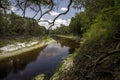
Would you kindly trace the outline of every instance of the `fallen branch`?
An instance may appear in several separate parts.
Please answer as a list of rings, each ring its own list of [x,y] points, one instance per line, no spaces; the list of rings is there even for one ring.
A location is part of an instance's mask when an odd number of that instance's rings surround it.
[[[96,68],[96,66],[102,63],[103,63],[105,58],[113,55],[116,54],[120,53],[120,49],[112,51],[108,52],[105,53],[108,53],[101,56],[97,59],[94,61],[93,62],[93,63],[87,66],[86,69],[92,68],[90,67]]]
[[[120,42],[120,38],[114,37],[115,40],[119,40]]]
[[[112,55],[120,53],[120,49],[116,50],[109,52],[106,54],[100,57],[95,61],[98,63],[102,63],[100,61],[104,60],[103,59]]]
[[[120,48],[120,41],[116,47],[116,50]]]

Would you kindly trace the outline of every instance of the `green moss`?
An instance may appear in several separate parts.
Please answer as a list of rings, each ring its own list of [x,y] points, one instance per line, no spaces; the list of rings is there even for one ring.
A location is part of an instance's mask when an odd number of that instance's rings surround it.
[[[32,80],[46,80],[45,77],[45,75],[43,74],[41,74],[37,76]]]

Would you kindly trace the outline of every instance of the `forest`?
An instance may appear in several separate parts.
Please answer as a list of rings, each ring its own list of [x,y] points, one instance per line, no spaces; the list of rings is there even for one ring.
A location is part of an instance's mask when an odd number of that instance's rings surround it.
[[[40,26],[38,23],[42,17],[60,5],[55,4],[55,0],[36,0],[38,1],[30,0],[19,0],[13,1],[17,6],[16,7],[21,10],[22,13],[23,11],[23,16],[18,15],[14,12],[7,14],[5,12],[9,6],[13,6],[13,5],[12,0],[1,0],[0,3],[0,46],[1,46],[5,45],[3,40],[7,39],[22,38],[22,37],[31,39],[33,37],[39,37],[43,40],[39,39],[39,45],[42,44],[41,42],[47,39],[47,40],[51,40],[51,38],[57,41],[57,43],[60,43],[61,47],[64,48],[69,47],[68,52],[70,53],[65,59],[61,58],[62,62],[57,65],[59,65],[51,75],[48,75],[49,73],[48,74],[44,72],[37,75],[33,79],[34,80],[120,80],[120,27],[120,0],[68,0],[68,4],[67,9],[66,11],[57,15],[51,22],[48,20],[43,20],[43,22],[48,22],[50,26],[47,30],[44,26]],[[79,11],[74,15],[76,16],[72,16],[70,24],[67,26],[63,24],[59,25],[61,26],[54,29],[51,28],[55,25],[55,20],[61,16],[67,14],[71,8],[78,10],[84,9],[84,11]],[[29,18],[25,16],[25,12],[27,12],[27,7],[36,13],[33,17]],[[48,9],[44,12],[41,11],[42,7],[47,7]],[[52,53],[58,49],[52,47],[51,52]],[[37,16],[40,12],[39,19]],[[51,53],[48,50],[47,53]],[[16,80],[18,79],[16,78],[12,78]],[[75,44],[80,44],[78,48],[78,45]],[[32,79],[28,79],[28,80],[32,80]],[[71,43],[74,42],[75,40],[75,43]],[[52,56],[55,55],[54,53]],[[51,63],[54,62],[53,60]],[[25,80],[25,77],[24,79],[21,80]],[[44,49],[43,52],[45,52]],[[7,78],[4,79],[7,80]]]
[[[0,22],[1,20],[0,24],[1,28],[0,26],[0,37],[14,37],[21,36],[25,37],[30,36],[39,36],[43,35],[46,31],[45,27],[37,25],[39,24],[33,20],[29,18],[24,18],[19,16],[12,12],[13,13],[7,14],[3,14],[1,10],[0,17]]]

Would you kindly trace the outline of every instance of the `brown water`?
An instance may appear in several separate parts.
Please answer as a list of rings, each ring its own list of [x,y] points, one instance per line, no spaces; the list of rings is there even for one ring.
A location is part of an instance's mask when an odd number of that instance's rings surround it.
[[[62,44],[55,41],[55,42],[52,43],[46,46],[45,46],[42,48],[34,50],[35,51],[28,52],[24,54],[17,56],[7,59],[4,60],[0,62],[0,80],[31,80],[37,75],[42,73],[46,75],[47,78],[51,77],[54,73],[57,67],[61,62],[63,60],[67,57],[69,53],[74,52],[74,48],[72,48],[63,44],[62,42]],[[73,43],[75,42],[70,42]]]

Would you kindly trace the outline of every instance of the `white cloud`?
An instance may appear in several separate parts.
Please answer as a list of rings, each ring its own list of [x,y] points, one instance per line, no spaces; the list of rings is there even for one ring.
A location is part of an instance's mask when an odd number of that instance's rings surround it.
[[[47,28],[48,30],[49,24],[50,23],[44,22],[39,22],[38,24],[41,26],[43,26]]]
[[[68,8],[63,8],[65,7],[61,8],[61,11],[66,11],[67,9]]]
[[[10,5],[10,8],[14,13],[17,9],[17,7],[11,6]]]
[[[71,20],[69,18],[68,20],[62,19],[58,19],[55,21],[55,25],[58,27],[62,24],[68,26]]]
[[[40,20],[44,20],[42,17]]]
[[[45,19],[41,18],[40,20],[42,21],[37,23],[42,26],[43,26],[48,29],[49,27],[49,23],[48,22],[44,22]],[[53,21],[49,20],[47,21],[51,22]]]
[[[16,12],[17,14],[17,7],[12,6],[11,5],[7,11],[7,14],[10,14],[12,12]]]
[[[71,19],[66,19],[68,20],[62,19],[56,19],[56,20],[53,27],[51,28],[54,29],[57,27],[60,27],[61,24],[68,26],[70,23]],[[48,30],[49,26],[49,23],[45,22],[39,22],[38,24],[42,26],[45,26]],[[52,20],[47,20],[50,21]]]
[[[48,13],[53,16],[59,15],[59,13],[57,12],[52,11]]]

